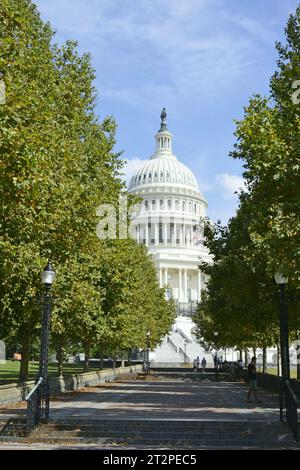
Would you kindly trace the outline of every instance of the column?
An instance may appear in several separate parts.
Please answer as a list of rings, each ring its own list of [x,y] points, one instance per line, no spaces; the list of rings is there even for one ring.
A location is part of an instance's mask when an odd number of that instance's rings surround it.
[[[184,298],[187,299],[187,269],[184,269]]]
[[[163,228],[163,232],[164,232],[163,236],[164,244],[167,245],[168,243],[168,228],[167,223],[164,223]]]
[[[148,234],[149,236],[148,231],[148,220],[145,225],[145,245],[148,246]]]
[[[154,234],[155,241],[155,245],[158,245],[159,241],[159,224],[157,223],[154,224],[155,236]]]
[[[183,227],[181,223],[179,231],[180,242],[180,246],[183,246]]]
[[[178,271],[179,277],[179,288],[178,301],[179,299],[179,302],[182,297],[182,270],[180,267]]]
[[[198,293],[197,291],[198,299],[196,300],[200,301],[201,299],[201,272],[198,268],[198,280],[197,278]]]
[[[183,224],[183,246],[186,246],[186,226],[187,225]]]
[[[164,285],[167,286],[168,284],[168,268],[165,268],[165,274],[164,272],[165,276],[165,280]]]
[[[159,269],[159,281],[160,287],[163,287],[163,269],[161,266]]]
[[[192,244],[191,235],[191,226],[189,226],[188,231],[189,242],[189,246],[193,245]]]

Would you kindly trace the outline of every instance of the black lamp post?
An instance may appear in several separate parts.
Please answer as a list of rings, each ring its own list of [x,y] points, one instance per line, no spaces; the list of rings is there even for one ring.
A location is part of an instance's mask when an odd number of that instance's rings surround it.
[[[147,332],[147,373],[151,372],[150,371],[150,342],[151,334],[149,330]]]
[[[39,366],[39,380],[42,379],[41,386],[41,414],[40,418],[45,418],[46,420],[49,416],[49,398],[50,394],[49,390],[48,371],[48,358],[49,336],[50,323],[52,300],[50,293],[52,285],[55,280],[56,274],[52,267],[52,266],[49,260],[48,263],[41,275],[45,288],[45,292],[43,298],[42,324],[41,335],[40,361]]]
[[[285,380],[290,380],[290,368],[289,351],[288,328],[288,318],[286,297],[285,292],[288,281],[288,278],[283,275],[283,274],[279,272],[274,275],[276,283],[279,287],[280,295],[280,310],[279,314],[280,326],[280,340],[281,356],[282,378]]]

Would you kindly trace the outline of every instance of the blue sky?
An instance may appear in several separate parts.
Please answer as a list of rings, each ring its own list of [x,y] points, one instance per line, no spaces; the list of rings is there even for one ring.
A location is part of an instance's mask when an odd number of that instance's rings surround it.
[[[59,44],[69,39],[78,39],[80,51],[90,51],[97,74],[96,85],[98,92],[97,111],[101,119],[107,115],[113,115],[118,125],[116,151],[124,151],[123,157],[129,162],[126,168],[128,176],[146,159],[154,152],[154,135],[159,127],[161,107],[166,107],[168,114],[168,127],[174,135],[173,148],[178,158],[193,171],[208,202],[208,214],[214,220],[220,218],[224,223],[233,215],[237,204],[237,198],[234,191],[242,185],[242,162],[232,160],[228,155],[234,144],[234,119],[241,119],[244,107],[253,93],[267,94],[270,78],[276,67],[275,40],[283,40],[285,24],[290,13],[294,12],[299,0],[35,0],[43,19],[48,20],[57,31],[56,40]]]

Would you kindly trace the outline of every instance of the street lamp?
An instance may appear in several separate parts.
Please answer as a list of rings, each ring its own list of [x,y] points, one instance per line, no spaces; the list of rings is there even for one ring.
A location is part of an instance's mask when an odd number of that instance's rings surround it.
[[[149,330],[147,332],[147,373],[150,372],[150,344],[151,334]]]
[[[40,354],[39,373],[39,380],[41,380],[42,391],[41,396],[41,406],[44,402],[44,409],[42,405],[41,416],[39,417],[47,419],[49,416],[49,397],[48,366],[48,357],[49,335],[51,311],[52,299],[50,292],[52,285],[56,279],[56,274],[52,267],[52,266],[49,260],[41,275],[42,281],[45,287],[45,292],[43,297],[42,321]]]
[[[282,376],[284,380],[290,380],[290,370],[289,351],[288,328],[288,318],[286,298],[285,293],[286,287],[288,283],[288,278],[284,276],[281,272],[277,272],[274,276],[276,282],[279,287],[280,293],[280,310],[279,314],[280,324],[280,340],[281,356]]]

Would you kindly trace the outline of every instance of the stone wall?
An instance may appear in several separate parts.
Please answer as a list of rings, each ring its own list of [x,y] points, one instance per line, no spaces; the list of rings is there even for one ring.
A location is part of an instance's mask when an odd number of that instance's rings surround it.
[[[280,383],[280,379],[278,376],[271,374],[257,372],[257,376],[258,386],[264,389],[279,393]],[[239,369],[237,372],[237,376],[246,382],[248,382],[248,375],[247,371],[243,369]],[[294,379],[292,381],[294,391],[297,397],[300,398],[300,382]]]
[[[94,386],[103,383],[113,382],[121,377],[124,379],[133,377],[138,373],[142,372],[142,365],[140,364],[112,369],[107,369],[78,374],[68,375],[62,377],[58,377],[50,379],[50,387],[51,395],[58,395],[69,391],[81,389],[88,386]],[[29,381],[21,385],[17,384],[9,384],[0,386],[0,404],[11,403],[16,403],[25,399],[26,396],[34,385],[34,381]]]

